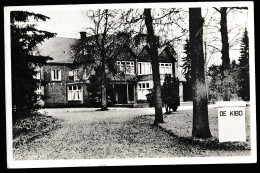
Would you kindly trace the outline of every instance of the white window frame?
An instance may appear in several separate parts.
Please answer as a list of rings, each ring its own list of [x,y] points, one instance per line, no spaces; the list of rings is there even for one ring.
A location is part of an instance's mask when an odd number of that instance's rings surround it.
[[[137,85],[137,96],[138,100],[146,100],[147,98],[146,99],[146,94],[149,94],[150,93],[152,88],[153,88],[153,81],[141,81],[143,82],[138,82]]]
[[[79,79],[79,70],[78,69],[74,69],[73,71],[73,75],[74,81],[78,81]]]
[[[85,48],[83,48],[83,55],[87,55],[88,53],[87,49]]]
[[[73,70],[69,70],[69,76],[73,76]]]
[[[51,69],[51,81],[61,81],[61,70],[59,69]]]
[[[172,63],[159,63],[159,66],[160,74],[172,74]]]
[[[41,71],[36,71],[36,74],[32,77],[35,79],[39,79],[40,81],[41,77]]]
[[[68,86],[67,87],[67,97],[68,101],[82,101],[82,92],[83,94],[82,90],[82,86],[81,85],[70,85]],[[79,87],[79,86],[80,86],[80,90]],[[70,88],[71,86],[71,90]]]
[[[138,62],[138,66],[137,70],[138,74],[137,72],[138,75],[143,75],[152,74],[152,67],[151,62]]]
[[[117,65],[119,68],[119,70],[125,72],[125,74],[134,74],[134,61],[117,61]]]

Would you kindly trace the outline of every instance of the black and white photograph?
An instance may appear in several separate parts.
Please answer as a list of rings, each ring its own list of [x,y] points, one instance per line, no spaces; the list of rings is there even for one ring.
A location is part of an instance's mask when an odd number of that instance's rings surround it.
[[[6,118],[7,168],[28,168],[96,166],[167,165],[240,163],[257,163],[255,72],[254,7],[253,1],[225,2],[120,3],[94,4],[4,6],[5,62],[5,94]]]

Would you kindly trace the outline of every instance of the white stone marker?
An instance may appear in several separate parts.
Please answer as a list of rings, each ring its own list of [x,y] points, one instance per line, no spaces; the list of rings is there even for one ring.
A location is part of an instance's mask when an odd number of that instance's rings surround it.
[[[222,101],[216,103],[218,107],[218,116],[219,138],[219,142],[227,142],[242,141],[246,141],[245,117],[245,110],[246,102],[242,101]]]

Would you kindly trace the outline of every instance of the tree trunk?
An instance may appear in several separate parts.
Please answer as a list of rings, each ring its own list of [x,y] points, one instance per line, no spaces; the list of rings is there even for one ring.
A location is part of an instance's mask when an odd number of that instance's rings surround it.
[[[220,11],[221,17],[220,26],[221,26],[220,30],[221,34],[222,48],[221,52],[222,54],[222,74],[224,85],[224,91],[223,100],[225,101],[229,101],[230,99],[230,89],[229,84],[227,80],[229,75],[230,66],[229,49],[228,35],[227,26],[227,7],[221,7]]]
[[[150,46],[149,51],[151,57],[152,65],[153,76],[154,90],[155,118],[154,124],[163,123],[162,104],[161,93],[160,78],[159,69],[158,50],[158,45],[154,32],[152,22],[153,24],[151,13],[151,9],[144,9],[145,23],[147,30],[148,38],[148,42]]]
[[[204,65],[203,44],[202,36],[203,34],[203,20],[201,16],[201,8],[189,8],[189,27],[190,31],[191,53],[191,58],[192,56],[191,65],[192,84],[193,100],[193,122],[192,137],[205,138],[211,137],[209,126],[208,116],[207,95],[205,81]]]
[[[102,60],[101,61],[102,69],[101,67],[102,73],[102,77],[103,79],[101,87],[101,93],[102,97],[101,104],[101,110],[107,110],[107,99],[106,88],[106,84],[107,80],[106,82],[105,71],[105,55],[103,51],[102,50],[101,56]]]
[[[102,92],[101,90],[102,97],[102,101],[101,110],[107,110],[107,103],[106,92],[106,88],[104,84],[101,86],[101,88]]]
[[[101,67],[102,73],[102,79],[103,79],[101,87],[101,93],[102,97],[101,104],[101,110],[108,110],[107,107],[107,101],[106,86],[107,81],[105,75],[106,75],[105,72],[105,57],[104,48],[104,44],[102,41],[102,46],[103,48],[101,54],[101,59],[102,57],[101,61],[102,69]]]
[[[207,92],[209,92],[208,88],[207,73],[207,49],[206,42],[204,42],[205,57],[204,62],[204,74],[206,78],[205,81],[206,88],[207,94],[207,98],[209,101],[209,93]]]

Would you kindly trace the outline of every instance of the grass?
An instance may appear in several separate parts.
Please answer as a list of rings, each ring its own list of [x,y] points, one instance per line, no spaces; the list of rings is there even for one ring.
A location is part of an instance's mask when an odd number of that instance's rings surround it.
[[[159,127],[164,131],[172,136],[178,137],[179,139],[185,143],[190,143],[195,145],[199,145],[209,149],[217,149],[222,150],[220,149],[229,150],[237,150],[235,149],[242,150],[250,150],[250,107],[246,107],[246,142],[229,142],[219,143],[218,140],[218,124],[217,109],[218,108],[214,107],[209,109],[209,121],[210,129],[212,136],[212,138],[204,139],[204,140],[196,138],[191,137],[192,135],[192,110],[183,110],[176,112],[173,113],[169,115],[164,115],[164,117],[165,123],[160,124]]]
[[[31,142],[37,138],[39,138],[43,136],[56,129],[61,128],[61,120],[48,116],[37,113],[34,113],[28,116],[15,120],[13,124],[13,147],[17,149],[20,145],[24,145]]]
[[[154,151],[154,153],[149,153],[154,157],[177,157],[212,156],[244,156],[250,154],[250,146],[248,142],[233,142],[219,143],[215,137],[205,140],[193,138],[190,134],[186,136],[182,136],[176,135],[178,133],[173,133],[168,126],[168,129],[162,127],[163,124],[159,125],[152,125],[153,121],[153,117],[144,115],[137,117],[131,121],[127,122],[124,126],[122,130],[123,135],[129,142],[129,144],[133,143],[138,144],[143,144]],[[184,130],[187,134],[187,129],[183,128],[179,128],[179,132]],[[170,120],[165,124],[171,124]]]

